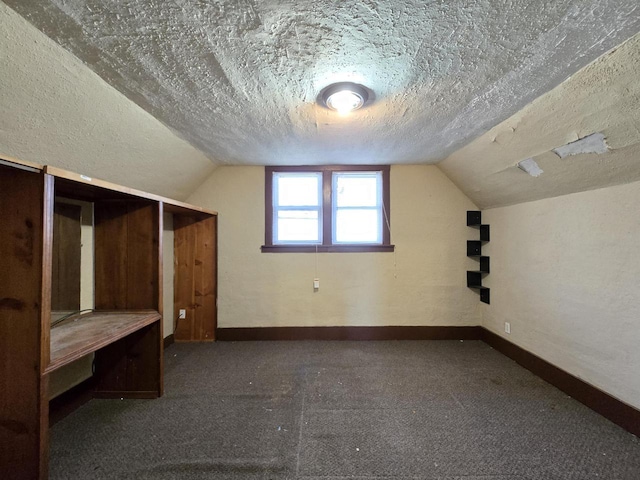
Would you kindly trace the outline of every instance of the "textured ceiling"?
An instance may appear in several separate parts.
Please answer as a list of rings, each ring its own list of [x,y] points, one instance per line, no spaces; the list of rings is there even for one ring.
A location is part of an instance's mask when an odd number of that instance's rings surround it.
[[[109,83],[217,162],[235,164],[397,163],[436,163],[511,115],[591,61],[640,30],[640,11],[636,0],[463,1],[285,0],[136,0],[115,2],[104,0],[4,0],[13,9],[54,40],[81,59]],[[375,102],[349,117],[341,117],[314,104],[319,91],[330,83],[347,80],[360,82],[375,92]]]
[[[640,34],[637,34],[613,51],[599,58],[551,91],[537,99],[514,115],[453,154],[439,164],[440,169],[455,183],[482,209],[514,204],[619,184],[640,181]],[[562,157],[553,150],[594,134],[606,140],[607,150],[590,149],[600,153],[583,153]],[[517,163],[531,158],[542,171],[536,178],[517,168]],[[620,208],[638,208],[620,204]]]

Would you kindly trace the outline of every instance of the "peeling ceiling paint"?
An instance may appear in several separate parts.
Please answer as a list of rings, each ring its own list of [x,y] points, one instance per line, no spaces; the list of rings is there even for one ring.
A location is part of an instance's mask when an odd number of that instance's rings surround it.
[[[640,181],[640,72],[640,32],[610,53],[600,57],[554,89],[540,97],[517,113],[439,163],[438,167],[482,209],[509,205],[614,185]],[[531,157],[545,174],[535,178],[523,174],[513,165]],[[561,158],[553,150],[565,145],[571,148],[574,154]],[[575,142],[580,139],[597,140],[596,146],[580,152],[585,142]]]
[[[210,0],[143,0],[114,2],[103,0],[4,0],[32,24],[82,60],[101,77],[215,161],[232,164],[395,163],[435,163],[498,124],[608,50],[640,31],[640,11],[636,0],[447,1],[389,0],[298,0]],[[319,91],[336,81],[353,81],[369,87],[376,95],[370,106],[344,118],[314,104]]]
[[[517,164],[517,167],[531,176],[536,177],[540,176],[544,172],[539,166],[536,161],[532,158],[527,158]]]
[[[605,153],[609,150],[605,137],[602,133],[595,133],[554,149],[553,150],[560,158],[564,158],[568,156],[589,153],[596,153],[600,154]]]

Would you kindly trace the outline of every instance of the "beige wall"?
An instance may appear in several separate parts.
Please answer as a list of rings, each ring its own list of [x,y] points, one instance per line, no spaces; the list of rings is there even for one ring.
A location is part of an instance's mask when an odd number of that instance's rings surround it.
[[[174,307],[174,242],[173,215],[169,213],[165,213],[163,217],[163,335],[165,338],[173,333],[174,327],[173,311]]]
[[[491,273],[484,282],[491,288],[491,306],[483,306],[483,325],[489,329],[589,383],[640,409],[640,322],[637,310],[640,306],[640,253],[637,246],[640,235],[640,218],[637,213],[640,202],[640,182],[483,211],[483,221],[491,225],[491,241],[486,247],[486,252],[491,258]],[[511,322],[511,336],[504,333],[504,321]]]
[[[264,167],[219,167],[190,198],[190,202],[217,210],[219,214],[219,327],[427,325],[476,325],[480,323],[478,295],[466,288],[465,270],[472,265],[465,255],[465,242],[469,233],[465,223],[465,211],[476,207],[435,166],[392,166],[391,171],[391,221],[392,241],[396,246],[395,253],[312,253],[269,254],[259,252],[264,240]],[[320,289],[314,294],[312,281],[316,274],[316,260]]]
[[[211,160],[156,119],[105,82],[77,58],[39,31],[0,1],[0,103],[2,110],[0,117],[0,155],[5,155],[41,164],[53,165],[93,177],[175,198],[182,199],[192,192],[215,167]]]

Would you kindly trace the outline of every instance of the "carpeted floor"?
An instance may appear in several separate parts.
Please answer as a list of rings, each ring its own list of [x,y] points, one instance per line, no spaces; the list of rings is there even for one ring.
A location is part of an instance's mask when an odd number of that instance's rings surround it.
[[[640,440],[555,389],[480,341],[399,341],[395,342],[251,342],[173,345],[165,351],[165,396],[156,400],[93,400],[51,428],[51,479],[379,479],[383,478],[493,480],[522,479],[640,479]]]

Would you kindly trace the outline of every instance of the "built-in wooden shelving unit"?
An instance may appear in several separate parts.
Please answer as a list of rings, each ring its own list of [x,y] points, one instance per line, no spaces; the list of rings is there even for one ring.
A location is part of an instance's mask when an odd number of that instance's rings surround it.
[[[172,213],[180,229],[180,238],[190,237],[192,247],[199,252],[198,258],[188,253],[179,241],[174,247],[175,261],[180,271],[174,286],[190,304],[175,306],[198,312],[198,319],[186,317],[185,321],[202,327],[187,339],[198,340],[200,331],[206,331],[207,340],[215,339],[217,279],[216,212],[63,170],[8,158],[0,158],[0,272],[0,401],[0,478],[25,479],[45,479],[48,475],[48,383],[52,372],[90,353],[94,353],[95,398],[154,398],[163,395],[162,245],[164,212]],[[51,320],[54,207],[57,197],[93,203],[94,217],[94,311],[70,316],[59,322]]]

